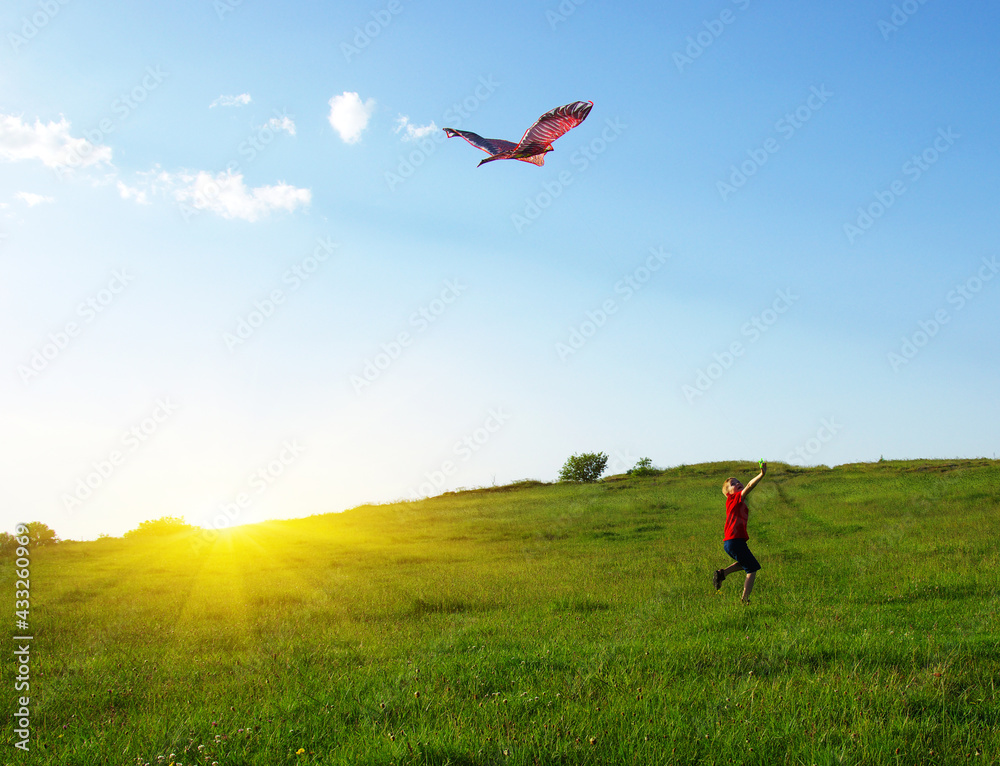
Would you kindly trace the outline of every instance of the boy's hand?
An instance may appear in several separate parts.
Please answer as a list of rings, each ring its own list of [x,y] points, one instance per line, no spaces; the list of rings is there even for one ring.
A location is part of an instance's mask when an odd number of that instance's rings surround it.
[[[753,490],[766,473],[766,463],[763,459],[759,460],[760,472],[758,475],[751,479],[743,489],[742,494],[744,498]]]

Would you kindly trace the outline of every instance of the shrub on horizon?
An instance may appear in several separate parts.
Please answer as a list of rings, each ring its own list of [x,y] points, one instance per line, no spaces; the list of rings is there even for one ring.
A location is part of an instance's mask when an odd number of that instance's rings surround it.
[[[33,547],[58,544],[60,540],[54,530],[43,523],[38,521],[25,524],[27,530],[25,535],[18,535],[22,537],[27,536],[29,540],[29,545]],[[20,545],[18,537],[6,532],[0,532],[0,555],[12,555]]]
[[[650,458],[645,457],[640,459],[639,459],[633,468],[627,471],[627,475],[636,476],[641,476],[658,475],[662,471],[654,467]]]
[[[187,523],[183,517],[163,517],[159,519],[143,521],[138,527],[125,533],[123,537],[127,538],[141,536],[162,536],[174,534],[181,532],[194,531],[195,527]]]
[[[0,555],[4,556],[11,555],[14,553],[19,545],[15,536],[6,532],[0,532]]]
[[[606,468],[608,456],[603,453],[584,453],[579,455],[575,454],[570,457],[563,466],[559,475],[560,481],[590,483],[597,481]]]

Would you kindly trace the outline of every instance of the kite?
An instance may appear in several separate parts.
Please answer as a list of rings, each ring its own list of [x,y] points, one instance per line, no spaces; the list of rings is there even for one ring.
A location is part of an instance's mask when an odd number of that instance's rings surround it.
[[[513,159],[529,162],[538,166],[544,165],[544,157],[547,152],[553,151],[552,143],[568,131],[584,121],[593,107],[593,101],[579,101],[567,105],[555,108],[544,114],[528,129],[517,144],[501,139],[488,139],[471,132],[447,128],[443,129],[448,138],[460,136],[473,146],[486,152],[491,156],[481,161],[479,165],[496,160]]]

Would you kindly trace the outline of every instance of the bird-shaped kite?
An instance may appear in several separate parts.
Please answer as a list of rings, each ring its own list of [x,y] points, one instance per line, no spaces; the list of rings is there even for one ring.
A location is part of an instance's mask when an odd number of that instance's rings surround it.
[[[443,129],[448,137],[460,136],[473,146],[492,155],[481,161],[479,165],[496,160],[507,159],[516,159],[540,166],[544,165],[544,157],[547,152],[553,151],[552,143],[568,131],[584,121],[593,107],[593,101],[580,101],[555,108],[544,114],[528,129],[517,144],[502,139],[488,139],[471,132],[447,128]]]

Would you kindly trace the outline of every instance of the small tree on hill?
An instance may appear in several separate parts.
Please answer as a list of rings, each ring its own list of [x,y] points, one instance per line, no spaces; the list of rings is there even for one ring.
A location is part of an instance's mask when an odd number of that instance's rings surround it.
[[[57,544],[59,539],[54,530],[49,527],[44,523],[35,521],[36,522],[30,522],[25,525],[31,546],[40,546]]]
[[[627,471],[627,474],[633,476],[642,476],[655,475],[659,473],[659,470],[654,467],[650,458],[646,457],[639,459],[633,468]]]
[[[128,531],[124,535],[125,538],[140,536],[164,536],[196,529],[187,523],[183,517],[163,517],[159,519],[143,521],[136,529]]]
[[[587,483],[596,482],[604,472],[609,457],[603,453],[584,453],[579,455],[575,454],[569,458],[563,466],[559,475],[560,481],[569,482],[583,482]]]
[[[12,555],[16,550],[19,544],[15,536],[6,532],[0,532],[0,556]]]

